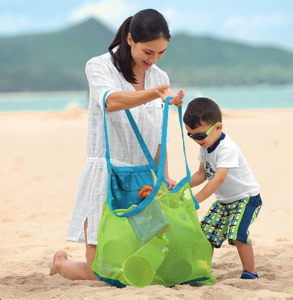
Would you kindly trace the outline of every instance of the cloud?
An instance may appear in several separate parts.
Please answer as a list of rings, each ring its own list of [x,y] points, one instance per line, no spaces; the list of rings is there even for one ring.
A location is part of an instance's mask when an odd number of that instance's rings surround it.
[[[286,44],[282,37],[286,35],[286,30],[288,25],[292,24],[292,19],[286,18],[284,14],[275,13],[270,15],[260,15],[256,14],[250,15],[241,15],[228,17],[222,24],[219,28],[220,28],[220,34],[230,36],[238,39],[239,40],[247,41],[258,44]]]
[[[188,10],[184,7],[177,7],[169,5],[168,7],[162,7],[159,11],[163,14],[166,19],[168,23],[170,28],[171,34],[174,34],[180,32],[187,32],[195,34],[203,33],[207,32],[211,29],[217,27],[217,19],[214,12],[207,12],[200,10],[195,11],[193,10]]]
[[[121,24],[128,16],[127,12],[129,9],[123,1],[119,0],[101,0],[103,1],[86,3],[86,4],[80,7],[75,9],[71,14],[71,20],[82,20],[87,18],[92,17],[96,18],[101,21],[105,24],[113,28],[117,29]]]
[[[172,7],[168,6],[170,7],[164,8],[160,11],[165,18],[167,19],[171,19],[176,18],[176,9]]]
[[[270,15],[264,16],[260,15],[240,16],[236,16],[230,17],[225,20],[223,25],[228,29],[233,29],[249,27],[252,28],[264,29],[268,27],[275,26],[282,26],[286,24],[287,22],[286,18],[283,15],[279,14],[273,14],[275,15]]]

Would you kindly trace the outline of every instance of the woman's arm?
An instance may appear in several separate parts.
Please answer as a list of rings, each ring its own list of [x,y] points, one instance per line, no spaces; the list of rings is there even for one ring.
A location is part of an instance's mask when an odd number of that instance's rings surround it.
[[[86,73],[90,89],[94,96],[94,100],[98,101],[103,108],[103,97],[105,92],[109,90],[113,92],[107,97],[106,105],[108,111],[112,111],[123,110],[135,107],[159,98],[164,102],[167,96],[173,96],[169,84],[163,84],[151,89],[131,92],[127,91],[117,91],[117,79],[113,78],[109,65],[101,58],[95,58],[88,61],[86,65]],[[183,104],[182,100],[184,96],[183,90],[180,90],[169,103],[178,106]],[[168,77],[162,82],[168,82]]]
[[[115,111],[129,109],[143,104],[151,101],[160,97],[164,103],[167,96],[174,96],[170,90],[169,85],[165,84],[152,89],[138,91],[130,92],[123,91],[115,92],[109,95],[106,102],[106,106],[108,111]],[[183,90],[180,90],[174,97],[170,102],[171,105],[179,106],[183,104],[182,100],[184,96]]]

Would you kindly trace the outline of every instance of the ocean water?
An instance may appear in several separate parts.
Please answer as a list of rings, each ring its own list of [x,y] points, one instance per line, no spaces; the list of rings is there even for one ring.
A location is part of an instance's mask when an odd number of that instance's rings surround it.
[[[87,100],[88,96],[87,92],[84,91],[80,92],[43,92],[11,93],[0,93],[0,112],[11,112],[34,111],[61,111],[65,110],[71,106],[77,106],[84,109],[87,107]]]
[[[184,88],[185,95],[183,108],[185,108],[190,101],[196,97],[203,96],[211,98],[217,102],[221,109],[237,109],[241,110],[248,109],[293,109],[293,85],[279,86],[265,86],[222,87],[212,87]],[[62,111],[73,105],[85,109],[87,108],[88,94],[87,90],[78,92],[72,92],[28,93],[0,93],[0,112],[42,111]],[[174,94],[179,89],[173,88]]]

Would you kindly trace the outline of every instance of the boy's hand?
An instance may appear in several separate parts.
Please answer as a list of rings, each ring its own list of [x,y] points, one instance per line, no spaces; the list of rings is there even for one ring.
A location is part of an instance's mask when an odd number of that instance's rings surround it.
[[[168,190],[172,190],[177,184],[177,182],[169,178],[170,179],[166,179],[166,181],[168,184],[169,185]]]

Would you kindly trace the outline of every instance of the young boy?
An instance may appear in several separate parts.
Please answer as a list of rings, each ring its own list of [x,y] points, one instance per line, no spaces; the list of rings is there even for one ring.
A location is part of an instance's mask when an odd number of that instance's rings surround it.
[[[200,163],[199,169],[191,178],[191,187],[198,186],[207,179],[208,183],[195,196],[198,202],[202,202],[215,193],[217,201],[213,203],[206,215],[201,222],[201,228],[213,247],[220,248],[223,242],[227,239],[230,245],[236,245],[243,267],[243,272],[240,278],[245,279],[258,279],[254,264],[254,257],[248,229],[250,225],[258,215],[262,202],[259,192],[259,186],[254,177],[241,151],[228,135],[222,132],[222,115],[219,107],[214,101],[208,98],[200,97],[190,101],[183,118],[189,137],[193,139],[200,147],[199,159]]]

